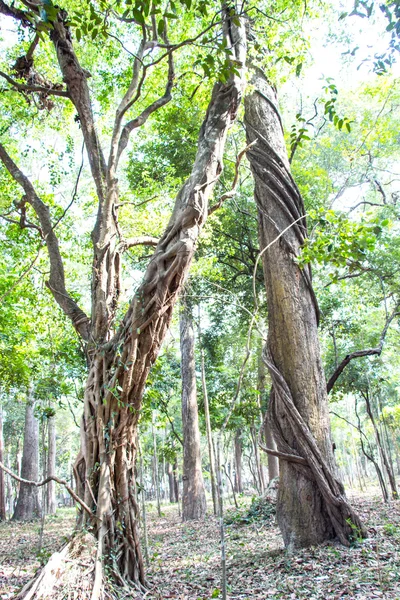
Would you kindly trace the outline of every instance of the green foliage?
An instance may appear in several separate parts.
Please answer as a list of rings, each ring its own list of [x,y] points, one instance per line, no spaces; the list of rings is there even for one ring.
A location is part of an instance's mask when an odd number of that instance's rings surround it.
[[[309,215],[313,221],[314,239],[308,239],[302,249],[298,262],[301,267],[312,261],[316,261],[321,264],[333,266],[333,270],[329,275],[334,284],[338,281],[340,269],[348,266],[350,274],[365,267],[365,261],[369,253],[374,251],[382,233],[383,228],[387,228],[390,220],[374,215],[370,215],[358,222],[351,220],[348,215],[330,210],[319,209],[319,211],[310,211]]]
[[[226,512],[225,523],[228,525],[245,525],[253,523],[268,525],[274,523],[276,512],[276,505],[266,498],[264,497],[254,497],[249,508],[244,510],[244,509]]]

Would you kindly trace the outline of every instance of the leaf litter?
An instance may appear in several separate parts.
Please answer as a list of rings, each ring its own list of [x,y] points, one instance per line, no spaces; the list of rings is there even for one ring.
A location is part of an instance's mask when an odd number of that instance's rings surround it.
[[[351,498],[353,503],[367,526],[369,538],[357,541],[350,549],[333,542],[296,551],[290,555],[285,552],[276,522],[274,506],[270,502],[242,500],[243,506],[239,509],[228,510],[226,516],[226,532],[228,591],[229,600],[264,600],[268,599],[307,600],[373,599],[400,600],[400,500],[386,505],[376,496],[370,494]],[[219,526],[217,519],[209,514],[204,521],[182,523],[175,505],[164,505],[162,517],[158,517],[154,507],[148,510],[149,565],[146,571],[149,590],[145,596],[147,600],[205,600],[221,597]],[[46,518],[43,551],[38,555],[38,523],[20,524],[8,522],[0,523],[0,600],[8,600],[30,579],[51,553],[58,550],[72,530],[75,522],[73,511],[63,509],[54,517]],[[132,598],[139,598],[134,592]]]

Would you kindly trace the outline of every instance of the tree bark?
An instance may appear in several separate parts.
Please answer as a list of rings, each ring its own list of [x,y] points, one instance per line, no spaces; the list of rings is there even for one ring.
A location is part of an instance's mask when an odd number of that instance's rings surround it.
[[[37,419],[34,416],[34,403],[32,397],[32,391],[30,390],[26,404],[24,434],[24,439],[21,470],[21,477],[26,480],[37,481],[39,476],[39,431]],[[12,520],[27,521],[39,518],[41,513],[39,501],[39,493],[38,489],[24,483],[20,483],[18,498]]]
[[[0,470],[0,521],[6,520],[6,495],[5,476],[4,471]],[[4,452],[3,429],[3,411],[1,403],[0,406],[0,462],[4,463]]]
[[[242,476],[242,433],[240,429],[238,429],[235,434],[234,442],[235,458],[235,481],[234,488],[237,493],[243,493]]]
[[[258,362],[258,387],[261,409],[261,416],[264,420],[264,431],[263,431],[266,447],[272,450],[277,450],[277,448],[272,429],[268,419],[264,417],[267,415],[263,411],[268,411],[268,399],[266,396],[266,366],[262,357],[262,349],[261,347]],[[268,453],[268,475],[269,481],[275,478],[279,477],[279,462],[277,457]],[[266,401],[263,401],[264,397]]]
[[[268,473],[269,481],[271,481],[279,476],[279,461],[277,457],[269,454],[268,459]],[[276,450],[277,448],[275,440],[273,436],[271,425],[268,419],[267,419],[264,426],[264,434],[266,445],[269,449]]]
[[[169,488],[169,500],[171,504],[176,502],[177,501],[175,497],[175,485],[173,472],[173,468],[172,464],[168,462],[167,465],[168,484]]]
[[[195,348],[193,320],[190,308],[187,303],[185,298],[182,298],[182,307],[180,315],[180,335],[182,390],[182,415],[183,437],[183,483],[182,506],[182,521],[201,519],[205,517],[207,507],[202,470],[201,457],[196,384]]]
[[[255,182],[255,197],[258,209],[259,234],[268,304],[268,342],[263,354],[273,382],[269,412],[278,449],[286,458],[281,455],[277,516],[285,544],[289,549],[317,544],[337,536],[346,546],[354,536],[354,528],[365,533],[359,519],[346,500],[343,486],[338,480],[331,440],[326,385],[321,360],[317,330],[318,312],[311,282],[311,272],[308,266],[301,271],[295,261],[306,236],[305,214],[302,199],[290,173],[281,120],[276,106],[277,100],[275,92],[262,73],[258,70],[253,77],[254,92],[246,98],[245,120],[248,143],[257,140],[257,144],[249,150],[248,155]],[[296,455],[303,459],[303,465],[293,461],[290,455]],[[273,243],[279,234],[280,238],[277,243]]]
[[[158,516],[161,517],[160,495],[159,474],[158,458],[157,449],[157,440],[155,430],[155,414],[153,410],[152,419],[152,426],[153,448],[153,482],[156,499],[157,509]]]
[[[47,462],[47,476],[56,476],[56,419],[55,414],[49,417],[48,422],[48,439]],[[51,480],[47,486],[46,493],[46,514],[55,514],[57,509],[55,481]]]
[[[218,498],[215,463],[215,458],[210,415],[208,394],[206,377],[204,351],[201,342],[201,315],[200,304],[198,310],[198,333],[201,358],[201,374],[203,397],[207,439],[210,470],[211,489],[212,495],[214,516],[217,516],[218,512]]]

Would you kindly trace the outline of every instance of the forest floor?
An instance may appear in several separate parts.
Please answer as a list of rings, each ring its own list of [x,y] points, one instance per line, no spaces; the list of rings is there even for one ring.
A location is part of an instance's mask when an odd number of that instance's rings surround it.
[[[383,598],[390,600],[400,600],[400,500],[385,506],[376,494],[357,494],[352,500],[368,529],[369,539],[359,540],[349,550],[335,543],[294,552],[291,556],[285,553],[275,519],[273,504],[254,502],[247,498],[238,499],[242,506],[237,510],[228,507],[226,533],[229,592],[229,600],[302,599],[361,599]],[[203,522],[182,523],[175,506],[163,505],[161,519],[157,516],[154,506],[148,505],[149,551],[148,581],[151,586],[145,600],[203,600],[220,597],[220,561],[219,528],[217,520],[210,516]],[[42,552],[38,553],[39,524],[0,523],[0,600],[9,600],[53,551],[57,550],[70,533],[74,523],[74,509],[61,509],[56,516],[46,518]],[[133,593],[132,599],[140,598]]]

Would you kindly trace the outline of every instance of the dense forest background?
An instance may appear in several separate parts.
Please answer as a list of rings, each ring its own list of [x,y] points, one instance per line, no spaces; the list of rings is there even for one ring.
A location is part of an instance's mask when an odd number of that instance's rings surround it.
[[[76,504],[79,528],[93,533],[99,563],[110,567],[93,574],[93,600],[132,586],[141,593],[146,589],[145,563],[158,558],[146,526],[172,506],[184,522],[205,518],[206,513],[220,517],[223,583],[210,587],[226,599],[225,525],[239,520],[251,498],[264,498],[268,511],[278,500],[278,522],[288,551],[338,537],[345,544],[361,543],[367,532],[342,493],[341,486],[397,507],[400,469],[399,328],[400,321],[399,168],[400,91],[398,61],[400,25],[399,2],[263,2],[236,6],[203,1],[63,2],[62,9],[51,2],[22,1],[8,5],[1,1],[0,130],[0,464],[0,519],[39,523],[38,558],[45,564],[45,519]],[[288,433],[283,414],[285,383],[316,447],[297,444],[296,429]],[[324,394],[311,391],[311,379],[318,388],[319,350],[311,333],[318,325]],[[289,276],[298,283],[289,307],[285,286]],[[23,481],[37,482],[50,477],[49,485],[36,487]],[[332,444],[324,417],[329,413]],[[227,503],[236,510],[226,519]]]

